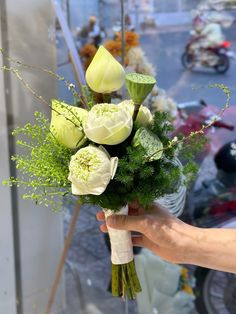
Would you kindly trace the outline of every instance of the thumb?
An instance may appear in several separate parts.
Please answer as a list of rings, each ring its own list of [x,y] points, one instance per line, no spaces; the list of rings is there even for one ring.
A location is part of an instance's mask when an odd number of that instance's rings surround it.
[[[118,215],[112,215],[107,218],[106,222],[109,228],[110,227],[116,229],[132,231],[136,231],[144,234],[145,218],[144,216],[138,216]]]

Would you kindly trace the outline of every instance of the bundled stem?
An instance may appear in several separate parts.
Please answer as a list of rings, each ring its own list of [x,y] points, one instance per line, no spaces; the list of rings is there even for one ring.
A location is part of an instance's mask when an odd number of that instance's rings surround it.
[[[130,299],[134,299],[137,293],[141,292],[141,287],[139,281],[136,271],[135,266],[133,255],[133,250],[131,238],[131,234],[129,231],[121,230],[116,230],[108,226],[108,231],[110,239],[111,247],[112,274],[112,296],[122,297],[124,300],[127,296]],[[128,206],[126,205],[119,210],[118,214],[128,214]],[[106,210],[105,213],[106,218],[115,213],[110,210]]]
[[[122,296],[122,298],[126,299],[126,295],[129,299],[135,299],[137,293],[141,292],[141,288],[139,280],[136,272],[135,265],[134,261],[132,261],[126,264],[118,265],[112,264],[112,295],[118,297]]]

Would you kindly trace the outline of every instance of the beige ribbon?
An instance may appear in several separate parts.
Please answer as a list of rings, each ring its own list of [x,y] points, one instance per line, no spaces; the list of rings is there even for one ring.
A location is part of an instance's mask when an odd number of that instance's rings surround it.
[[[125,264],[131,262],[133,259],[133,247],[131,237],[131,233],[130,231],[114,229],[115,228],[108,227],[108,231],[110,239],[111,247],[111,260],[113,264],[118,265]],[[111,215],[128,215],[128,205],[127,205],[123,207],[122,207],[120,211],[116,212],[113,211],[108,209],[104,209],[105,216],[106,218],[110,216]]]

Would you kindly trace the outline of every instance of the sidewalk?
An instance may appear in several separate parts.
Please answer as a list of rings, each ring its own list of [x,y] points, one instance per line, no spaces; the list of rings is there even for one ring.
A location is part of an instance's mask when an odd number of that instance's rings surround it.
[[[159,32],[168,32],[185,31],[191,28],[191,19],[190,12],[180,12],[158,13],[154,13],[148,14],[140,12],[137,16],[135,13],[131,13],[130,15],[133,21],[137,21],[133,23],[135,24],[134,25],[138,22],[138,27],[136,27],[137,32],[141,34]],[[147,20],[153,27],[152,27],[147,24],[145,26],[145,20]]]

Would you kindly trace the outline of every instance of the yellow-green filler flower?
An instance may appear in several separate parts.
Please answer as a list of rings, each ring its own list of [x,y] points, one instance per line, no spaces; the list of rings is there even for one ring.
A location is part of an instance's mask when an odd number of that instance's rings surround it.
[[[120,89],[124,83],[125,79],[125,72],[123,68],[119,62],[102,46],[100,46],[86,72],[86,79],[87,83],[92,90],[98,93],[107,94]]]
[[[87,195],[89,194],[98,195],[102,194],[105,190],[110,181],[115,175],[118,163],[118,158],[114,157],[110,158],[106,151],[104,149],[90,145],[86,147],[80,149],[76,154],[72,156],[69,166],[69,175],[68,179],[72,182],[72,194],[77,195]]]
[[[139,109],[137,117],[135,121],[141,126],[146,126],[152,122],[153,121],[153,117],[149,109],[146,107],[142,105],[141,105]],[[129,113],[132,117],[134,112],[135,107],[134,102],[131,100],[125,100],[118,104],[118,106],[119,106]]]
[[[130,134],[132,130],[133,125],[132,116],[126,111],[120,107],[116,105],[112,104],[97,104],[89,111],[88,116],[83,125],[86,136],[92,141],[99,144],[114,145],[118,144],[124,141]]]
[[[83,131],[82,124],[84,120],[88,115],[88,111],[84,109],[72,106],[54,99],[52,101],[52,110],[50,130],[59,143],[63,145],[68,148],[74,149],[82,146],[86,142],[86,137]]]

